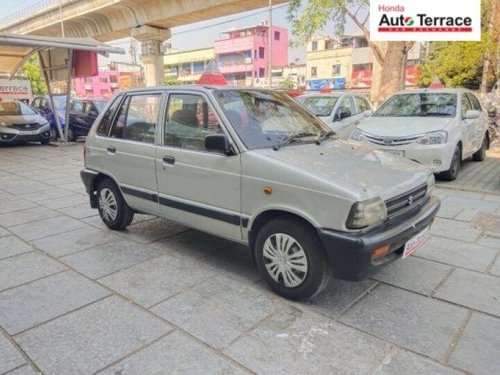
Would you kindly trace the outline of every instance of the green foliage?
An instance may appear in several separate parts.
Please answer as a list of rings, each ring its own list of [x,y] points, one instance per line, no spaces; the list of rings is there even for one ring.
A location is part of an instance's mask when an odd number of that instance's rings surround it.
[[[170,86],[177,85],[181,85],[182,83],[182,81],[177,78],[173,77],[165,77],[164,82],[165,85]]]
[[[280,82],[279,84],[279,88],[287,90],[291,90],[295,89],[297,85],[296,84],[295,80],[291,77],[287,77],[287,78]]]
[[[46,84],[42,74],[39,62],[38,56],[33,55],[26,61],[23,67],[23,71],[24,75],[26,75],[30,82],[33,95],[44,95],[48,92]]]

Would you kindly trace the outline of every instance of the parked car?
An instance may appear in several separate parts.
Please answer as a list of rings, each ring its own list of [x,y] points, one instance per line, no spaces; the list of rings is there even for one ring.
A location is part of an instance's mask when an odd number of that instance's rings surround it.
[[[446,180],[456,180],[462,160],[472,157],[475,162],[484,160],[490,141],[488,129],[488,115],[483,109],[477,97],[470,91],[463,89],[440,89],[438,90],[416,90],[397,93],[380,106],[371,117],[357,127],[351,134],[352,139],[365,142],[376,148],[392,154],[414,160],[426,166],[440,177]]]
[[[31,107],[35,110],[50,123],[51,131],[51,137],[55,139],[58,138],[55,114],[56,113],[58,117],[61,128],[64,129],[65,125],[66,101],[66,95],[54,95],[53,98],[55,106],[55,112],[52,107],[51,102],[48,96],[39,96],[35,97],[31,103]]]
[[[333,92],[329,93],[307,93],[298,97],[297,100],[327,124],[341,139],[348,139],[351,132],[361,121],[372,114],[373,108],[369,100],[361,95],[344,92]]]
[[[27,105],[19,101],[0,101],[0,143],[5,143],[40,142],[45,145],[50,143],[50,125],[47,120]]]
[[[254,259],[266,282],[280,295],[294,299],[311,297],[324,288],[331,274],[346,280],[359,280],[369,277],[394,260],[408,256],[424,241],[440,205],[439,200],[431,195],[435,178],[428,169],[414,162],[375,151],[363,144],[338,140],[324,123],[284,93],[252,88],[181,86],[136,89],[115,95],[94,124],[87,138],[84,153],[85,168],[80,173],[90,199],[90,207],[97,208],[104,223],[111,229],[120,230],[129,226],[136,211],[160,216],[221,237],[249,245]]]
[[[72,142],[76,141],[78,137],[87,136],[88,133],[92,125],[102,110],[105,106],[107,102],[106,100],[89,100],[86,99],[82,100],[73,100],[70,104],[70,106],[68,136],[68,140]]]

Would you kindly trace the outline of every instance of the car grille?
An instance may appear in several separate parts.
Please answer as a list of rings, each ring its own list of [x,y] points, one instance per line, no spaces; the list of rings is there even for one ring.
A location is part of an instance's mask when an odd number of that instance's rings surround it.
[[[20,131],[29,131],[38,129],[41,125],[38,123],[28,123],[24,124],[16,124],[9,126],[12,128],[16,129]]]
[[[409,192],[390,199],[385,201],[386,206],[387,210],[387,218],[392,219],[393,217],[401,215],[410,210],[414,207],[420,203],[424,201],[427,191],[427,185],[423,185]]]
[[[384,146],[397,146],[406,145],[412,143],[417,140],[421,136],[399,137],[384,137],[369,135],[365,135],[365,138],[371,143]]]

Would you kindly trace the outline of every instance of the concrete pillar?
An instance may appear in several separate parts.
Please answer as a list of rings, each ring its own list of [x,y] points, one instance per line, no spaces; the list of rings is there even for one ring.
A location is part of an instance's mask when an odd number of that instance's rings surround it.
[[[166,40],[170,38],[170,30],[158,28],[147,25],[145,25],[131,29],[131,36],[141,42],[141,61],[144,65],[145,81],[146,86],[154,86],[163,85],[164,81],[164,64],[162,43]]]

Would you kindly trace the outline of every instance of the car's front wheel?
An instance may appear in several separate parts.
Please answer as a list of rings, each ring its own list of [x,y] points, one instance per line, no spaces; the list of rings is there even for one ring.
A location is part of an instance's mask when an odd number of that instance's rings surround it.
[[[442,179],[448,181],[452,181],[456,179],[461,165],[461,151],[459,146],[457,145],[455,149],[449,169],[443,172],[438,176],[442,178]]]
[[[123,230],[133,221],[134,213],[130,208],[125,201],[120,191],[114,182],[108,179],[107,179],[99,183],[97,190],[98,206],[98,210],[102,220],[106,226],[107,226],[111,229],[118,230]]]
[[[255,246],[256,262],[265,281],[276,293],[286,298],[297,300],[310,298],[322,291],[327,284],[331,276],[331,268],[326,257],[321,243],[314,229],[306,223],[294,218],[284,216],[270,221],[261,228],[257,235]]]
[[[472,157],[473,159],[473,161],[483,161],[486,157],[486,152],[488,145],[488,140],[486,135],[485,133],[480,149],[474,153]]]

